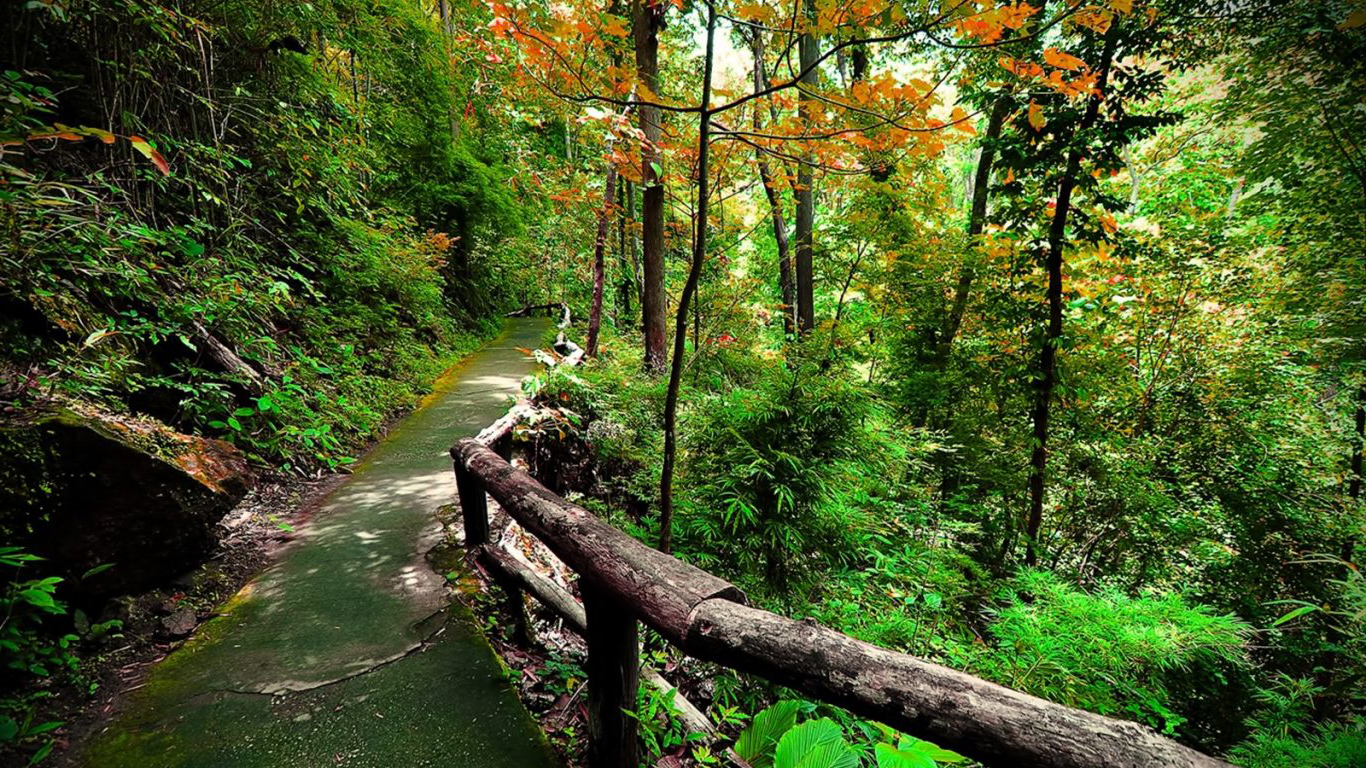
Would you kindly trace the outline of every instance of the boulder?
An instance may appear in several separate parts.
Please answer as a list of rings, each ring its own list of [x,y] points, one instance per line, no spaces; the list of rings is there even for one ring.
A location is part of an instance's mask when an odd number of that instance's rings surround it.
[[[202,561],[210,552],[215,540],[215,524],[250,491],[254,479],[241,452],[226,442],[181,434],[152,419],[116,416],[81,405],[47,408],[0,424],[0,540],[18,544],[49,561],[41,565],[44,572],[66,575],[69,596],[96,598],[141,591],[166,582]]]

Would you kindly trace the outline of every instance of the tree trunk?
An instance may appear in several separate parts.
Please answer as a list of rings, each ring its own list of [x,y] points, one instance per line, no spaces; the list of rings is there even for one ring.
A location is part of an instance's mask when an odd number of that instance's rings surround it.
[[[619,262],[619,277],[617,291],[617,312],[615,320],[619,333],[623,333],[627,327],[632,313],[632,296],[636,290],[634,270],[627,254],[627,245],[626,182],[618,176],[617,185],[617,208],[618,212],[617,255]]]
[[[615,166],[609,161],[601,207],[598,214],[593,265],[593,290],[586,342],[586,356],[597,357],[603,298],[605,263],[605,252],[610,225],[617,174]]]
[[[968,232],[972,246],[984,230],[986,218],[989,193],[989,182],[995,155],[994,143],[1000,136],[1006,118],[1013,107],[1013,101],[1007,96],[999,96],[989,116],[974,178],[968,225]],[[969,265],[963,268],[956,288],[953,302],[941,332],[938,354],[941,361],[947,359],[953,342],[960,329],[975,277],[975,270]]]
[[[779,284],[785,333],[791,336],[795,331],[796,303],[792,274],[788,235],[782,211],[782,205],[766,157],[761,150],[755,149],[759,176],[769,205],[779,265]],[[766,87],[762,31],[755,29],[752,43],[754,88],[757,93]],[[762,127],[761,110],[756,106],[753,113],[753,124],[756,132]]]
[[[453,19],[450,6],[450,0],[439,0],[438,7],[443,33],[443,51],[446,58],[446,64],[447,72],[453,76],[456,72],[453,57],[453,40],[454,32]],[[451,112],[449,116],[450,132],[453,141],[457,141],[460,136],[460,120],[461,110],[458,100],[458,95],[455,91],[455,82],[452,76],[452,94]]]
[[[1026,527],[1026,563],[1032,567],[1038,562],[1038,536],[1041,528],[1046,487],[1047,452],[1052,400],[1057,380],[1057,346],[1063,330],[1062,274],[1067,220],[1082,158],[1080,150],[1074,150],[1069,153],[1064,173],[1060,181],[1053,219],[1050,226],[1046,261],[1048,318],[1047,331],[1040,350],[1037,391],[1033,412],[1033,447],[1029,482],[1030,506]],[[1108,81],[1111,62],[1117,42],[1120,24],[1116,21],[1107,32],[1097,87],[1077,130],[1084,131],[1095,123]]]
[[[660,167],[662,156],[659,146],[662,135],[662,112],[657,106],[642,105],[640,109],[640,128],[645,137],[642,146],[642,174],[643,194],[642,217],[642,253],[644,280],[642,303],[644,338],[644,361],[646,369],[652,372],[662,371],[666,362],[665,324],[666,310],[664,247],[664,215],[665,191],[656,169]],[[660,0],[634,0],[632,29],[637,70],[640,81],[654,94],[659,92],[658,35],[662,27],[666,4]]]
[[[1350,476],[1348,486],[1348,497],[1354,502],[1360,501],[1362,495],[1363,477],[1363,452],[1366,447],[1366,384],[1362,384],[1357,393],[1357,405],[1355,413],[1355,439],[1350,460]],[[1343,546],[1342,559],[1347,562],[1353,562],[1355,552],[1356,536],[1349,534]]]
[[[686,282],[680,298],[675,325],[673,352],[665,403],[664,428],[665,441],[660,491],[661,503],[659,549],[665,553],[671,552],[673,502],[672,485],[676,448],[676,431],[677,409],[682,372],[689,306],[695,295],[707,246],[709,191],[709,165],[711,77],[714,63],[715,5],[709,3],[703,76],[698,148],[698,186],[692,258]]]
[[[799,332],[805,334],[814,328],[813,271],[814,179],[810,162],[801,164],[798,170],[796,219],[795,223],[796,247],[795,259],[797,311]],[[815,110],[814,99],[808,95],[808,89],[814,88],[817,82],[816,64],[819,54],[817,41],[812,33],[808,31],[801,35],[799,43],[799,60],[801,69],[804,73],[799,88],[802,117],[807,127],[814,121]],[[809,23],[814,23],[815,11],[814,0],[805,0],[805,10]],[[813,160],[808,151],[805,159]]]
[[[1231,191],[1226,207],[1224,218],[1227,220],[1233,218],[1236,212],[1236,208],[1244,188],[1245,179],[1240,177],[1236,181],[1234,186]]]

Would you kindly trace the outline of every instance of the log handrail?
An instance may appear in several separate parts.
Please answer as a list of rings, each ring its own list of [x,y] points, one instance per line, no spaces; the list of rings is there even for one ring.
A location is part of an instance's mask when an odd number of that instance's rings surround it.
[[[489,445],[508,446],[518,417],[509,414],[476,438],[460,440],[452,449],[469,547],[493,561],[500,559],[488,546],[485,492],[577,574],[599,608],[604,600],[651,627],[686,655],[757,675],[991,765],[1072,768],[1226,767],[1230,764],[1174,742],[1141,725],[1057,704],[931,662],[862,642],[810,620],[797,621],[746,605],[743,592],[720,578],[645,545],[553,492],[507,461],[507,449],[495,453]],[[634,768],[613,745],[602,751],[591,743],[598,732],[590,723],[590,765],[594,768]],[[532,579],[503,562],[503,584],[539,594]],[[581,626],[595,614],[549,605]],[[620,688],[623,679],[617,675],[602,686]],[[593,633],[589,630],[589,656],[593,659]],[[570,596],[549,594],[552,603]],[[470,517],[484,517],[481,529]]]

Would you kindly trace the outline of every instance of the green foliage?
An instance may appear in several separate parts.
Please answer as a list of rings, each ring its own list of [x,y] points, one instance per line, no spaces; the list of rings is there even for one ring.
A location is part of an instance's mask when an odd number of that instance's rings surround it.
[[[734,748],[736,753],[754,768],[856,768],[867,763],[861,760],[861,754],[869,753],[877,768],[933,768],[937,766],[965,762],[962,756],[923,740],[901,734],[881,724],[859,721],[856,730],[869,741],[851,745],[840,726],[834,720],[824,717],[797,722],[799,714],[811,714],[817,707],[807,701],[781,700],[757,713],[748,727],[740,733]]]
[[[823,373],[812,363],[786,371],[773,371],[750,388],[736,388],[706,397],[690,415],[686,462],[679,481],[689,489],[680,519],[682,547],[707,555],[699,560],[739,575],[760,576],[771,590],[793,579],[812,580],[828,567],[850,562],[875,527],[874,509],[895,504],[883,481],[900,473],[903,453],[881,424],[884,418],[860,386],[845,376]]]
[[[1025,571],[1014,581],[989,630],[999,645],[993,651],[978,658],[975,665],[985,674],[1009,686],[1064,703],[1101,713],[1141,721],[1169,734],[1182,732],[1187,721],[1209,717],[1202,703],[1219,697],[1219,688],[1235,685],[1248,663],[1246,643],[1251,628],[1235,617],[1217,615],[1207,607],[1191,605],[1179,595],[1162,593],[1132,597],[1110,588],[1089,595],[1043,571]]]
[[[375,6],[339,0],[302,6],[193,3],[176,11],[122,2],[87,3],[60,15],[38,7],[6,11],[32,31],[25,69],[0,78],[1,134],[26,137],[54,122],[100,125],[108,118],[98,99],[153,104],[138,114],[124,111],[103,135],[72,128],[73,141],[25,141],[5,155],[0,226],[6,240],[0,357],[32,372],[30,395],[58,393],[154,415],[179,428],[225,437],[263,461],[335,466],[419,392],[486,328],[486,318],[507,302],[511,275],[498,271],[493,247],[504,232],[515,232],[521,205],[507,192],[499,149],[473,131],[457,141],[450,132],[452,74],[443,63],[437,24],[415,4],[393,0]],[[264,377],[262,387],[214,357],[209,340],[224,344]],[[285,30],[304,41],[309,53],[260,52]],[[134,161],[154,148],[169,166],[166,174]],[[47,52],[84,47],[94,58],[74,61]],[[119,28],[118,47],[96,31]],[[167,96],[144,99],[150,89]]]
[[[1248,719],[1251,735],[1231,750],[1230,757],[1236,764],[1250,768],[1285,768],[1304,766],[1315,768],[1345,768],[1362,764],[1366,757],[1366,724],[1358,717],[1353,717],[1344,722],[1326,722],[1310,724],[1315,698],[1325,692],[1311,681],[1282,677],[1272,686],[1257,692],[1257,712]]]
[[[63,580],[58,577],[21,579],[22,568],[42,560],[16,547],[0,547],[0,573],[7,581],[0,603],[0,682],[4,682],[7,690],[19,691],[21,686],[39,678],[74,675],[80,664],[74,650],[79,638],[76,634],[54,632],[49,621],[67,615],[67,605],[56,598],[57,586]],[[30,751],[29,765],[36,764],[46,758],[55,745],[50,733],[61,726],[62,722],[44,721],[38,717],[39,706],[46,692],[0,697],[0,749],[13,745]]]
[[[740,734],[734,746],[737,754],[755,768],[769,768],[772,764],[773,754],[781,737],[795,726],[798,714],[803,711],[804,703],[796,700],[780,700],[756,714],[750,724]]]
[[[59,576],[20,580],[22,566],[42,560],[15,547],[0,547],[0,569],[11,570],[4,594],[0,598],[0,656],[5,668],[4,678],[22,680],[29,676],[45,677],[61,672],[71,672],[77,668],[78,661],[71,648],[78,638],[75,634],[65,634],[54,638],[45,630],[44,621],[67,614],[67,605],[56,598],[57,586],[63,581]]]

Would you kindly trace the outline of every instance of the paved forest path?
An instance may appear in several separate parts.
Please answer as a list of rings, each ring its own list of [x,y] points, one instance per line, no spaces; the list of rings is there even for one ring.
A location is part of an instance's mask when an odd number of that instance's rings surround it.
[[[423,406],[404,419],[356,467],[354,475],[327,496],[286,553],[222,608],[223,613],[153,670],[145,686],[131,693],[122,716],[92,744],[85,763],[92,768],[321,768],[332,766],[387,768],[542,768],[558,764],[546,742],[504,678],[495,655],[462,605],[449,605],[443,577],[430,569],[423,556],[440,534],[432,511],[455,500],[449,445],[497,419],[533,364],[518,348],[536,348],[548,320],[512,320],[501,335],[443,378]]]

